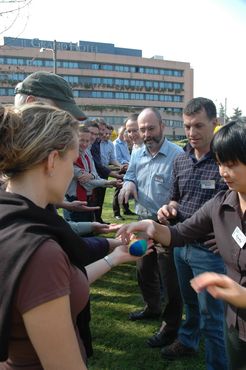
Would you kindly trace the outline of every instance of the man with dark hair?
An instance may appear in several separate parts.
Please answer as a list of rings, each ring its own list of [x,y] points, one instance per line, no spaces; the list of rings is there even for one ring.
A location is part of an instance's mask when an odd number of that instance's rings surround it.
[[[201,333],[205,335],[205,348],[207,369],[214,370],[227,370],[227,360],[225,346],[223,324],[223,317],[224,311],[222,302],[213,298],[206,292],[197,295],[190,285],[190,280],[202,272],[211,271],[222,273],[226,272],[220,255],[214,253],[209,247],[214,241],[214,235],[207,235],[206,239],[190,243],[181,248],[174,248],[174,258],[178,276],[181,293],[184,302],[186,318],[179,330],[178,337],[172,344],[164,347],[161,352],[163,357],[169,359],[174,359],[186,356],[194,356],[198,350]],[[170,197],[170,201],[160,208],[158,212],[158,221],[164,223],[173,218],[177,222],[182,222],[191,216],[207,201],[220,191],[226,188],[219,174],[219,169],[210,152],[210,144],[212,140],[217,122],[217,116],[215,104],[209,99],[199,97],[190,100],[184,109],[183,113],[184,129],[189,142],[185,151],[174,160]],[[163,339],[163,334],[160,330],[159,339]],[[154,341],[155,337],[151,337],[148,342]]]
[[[107,180],[109,176],[118,179],[122,179],[123,176],[117,171],[112,170],[107,166],[105,166],[102,162],[100,146],[101,141],[103,138],[107,125],[103,118],[99,118],[95,122],[98,126],[98,130],[90,124],[88,126],[90,132],[97,132],[97,137],[94,136],[94,141],[92,145],[90,150],[94,161],[97,172],[100,177]],[[106,188],[98,187],[95,191],[97,203],[100,208],[95,211],[96,222],[105,223],[102,219],[102,209],[104,201]]]

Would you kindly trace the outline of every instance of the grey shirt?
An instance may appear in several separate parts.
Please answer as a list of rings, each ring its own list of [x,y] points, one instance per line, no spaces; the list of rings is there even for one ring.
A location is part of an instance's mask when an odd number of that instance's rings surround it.
[[[242,215],[240,209],[238,194],[234,191],[229,190],[219,192],[216,196],[204,204],[194,215],[183,222],[174,226],[170,226],[171,236],[171,246],[181,246],[192,241],[201,239],[206,235],[214,231],[217,246],[226,266],[228,276],[241,285],[246,287],[246,243],[241,248],[232,235],[237,227],[245,236],[246,228],[246,213]],[[246,342],[246,309],[241,309],[228,305],[226,314],[228,327],[239,328],[239,338]]]

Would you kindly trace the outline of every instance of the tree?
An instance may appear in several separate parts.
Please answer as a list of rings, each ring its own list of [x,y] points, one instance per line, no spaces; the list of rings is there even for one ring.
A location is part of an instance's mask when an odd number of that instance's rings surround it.
[[[242,115],[242,111],[237,107],[238,108],[234,108],[234,112],[232,116],[231,115],[230,120],[235,120],[241,117]]]
[[[225,108],[223,104],[221,103],[220,102],[219,113],[220,121],[224,123],[225,124],[229,121],[229,117],[226,114]]]
[[[1,10],[0,13],[0,35],[3,35],[11,29],[16,30],[13,32],[19,32],[16,35],[17,38],[23,32],[26,27],[28,20],[29,16],[28,11],[28,6],[31,4],[32,0],[2,0],[0,3]]]

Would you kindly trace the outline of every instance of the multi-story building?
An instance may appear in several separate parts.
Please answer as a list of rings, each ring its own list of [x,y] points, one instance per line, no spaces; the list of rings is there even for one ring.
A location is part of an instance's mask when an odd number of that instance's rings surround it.
[[[13,103],[14,97],[14,90],[17,83],[33,72],[39,70],[54,71],[63,77],[71,84],[76,100],[88,117],[104,117],[108,124],[119,126],[131,112],[139,112],[146,107],[155,107],[159,109],[167,128],[166,133],[167,137],[179,139],[184,137],[182,118],[182,110],[187,101],[193,97],[193,71],[188,62],[169,61],[160,56],[155,56],[151,58],[142,58],[142,50],[119,48],[113,44],[81,41],[75,43],[4,37],[4,45],[0,46],[0,88],[1,104]]]

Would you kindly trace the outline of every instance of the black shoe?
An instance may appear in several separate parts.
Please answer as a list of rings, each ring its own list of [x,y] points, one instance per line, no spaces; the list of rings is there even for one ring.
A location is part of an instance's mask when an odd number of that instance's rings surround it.
[[[164,330],[158,332],[148,339],[147,342],[148,346],[152,348],[164,347],[173,343],[177,336],[177,334],[175,333],[168,333]]]
[[[161,351],[161,356],[165,359],[172,360],[179,359],[185,357],[192,357],[197,355],[197,351],[190,347],[188,347],[183,344],[177,339],[172,343],[173,344],[164,347]]]
[[[137,214],[135,213],[130,210],[127,210],[123,212],[125,216],[126,215],[130,215],[134,216]]]
[[[113,217],[116,219],[117,220],[125,220],[121,215],[117,215]]]
[[[130,313],[129,316],[129,320],[133,321],[140,320],[157,319],[160,317],[161,313],[152,312],[147,309],[144,310]]]

